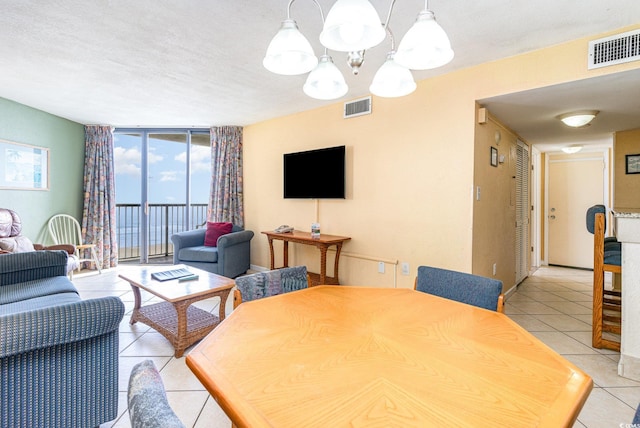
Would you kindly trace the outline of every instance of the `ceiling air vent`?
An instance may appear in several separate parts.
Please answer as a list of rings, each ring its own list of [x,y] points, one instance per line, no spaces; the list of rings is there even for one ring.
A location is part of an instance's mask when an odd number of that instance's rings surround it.
[[[592,69],[607,66],[640,60],[640,29],[592,41],[589,42],[589,48],[588,69]]]
[[[344,118],[349,118],[363,115],[371,113],[371,96],[368,97],[344,103]]]

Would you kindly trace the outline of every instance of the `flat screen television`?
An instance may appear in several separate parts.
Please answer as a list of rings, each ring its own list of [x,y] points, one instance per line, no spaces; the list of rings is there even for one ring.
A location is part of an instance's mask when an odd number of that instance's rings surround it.
[[[284,198],[299,199],[345,199],[345,146],[337,146],[328,148],[284,154]]]

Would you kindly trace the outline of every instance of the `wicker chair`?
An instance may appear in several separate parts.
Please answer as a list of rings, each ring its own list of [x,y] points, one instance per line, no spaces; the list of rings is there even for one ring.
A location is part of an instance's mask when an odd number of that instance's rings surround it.
[[[503,312],[503,303],[504,297],[502,293],[503,283],[499,280],[493,279],[471,274],[426,266],[419,266],[414,288],[419,291],[468,304],[495,311]]]
[[[236,278],[235,282],[237,287],[234,291],[234,309],[238,307],[243,301],[249,301],[307,288],[310,282],[306,267],[304,266],[295,266],[269,271],[261,272]]]

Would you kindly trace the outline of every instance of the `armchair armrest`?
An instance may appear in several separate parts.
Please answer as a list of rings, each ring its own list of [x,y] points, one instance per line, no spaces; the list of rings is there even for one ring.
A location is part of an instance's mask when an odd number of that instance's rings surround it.
[[[39,251],[42,250],[62,250],[66,252],[70,255],[71,255],[75,254],[76,248],[74,245],[70,244],[63,244],[47,246],[43,246],[42,244],[34,244],[34,248]]]
[[[68,254],[63,251],[33,251],[29,252],[4,254],[0,257],[0,286],[46,278],[57,276],[65,276],[67,271],[67,262]]]
[[[250,241],[254,235],[253,231],[243,230],[244,231],[233,232],[223,235],[218,238],[217,243],[218,251],[224,251],[223,249],[231,246]]]
[[[206,229],[197,229],[193,230],[176,233],[171,236],[171,240],[173,243],[174,264],[180,263],[178,256],[179,250],[183,248],[198,246],[204,245],[204,241],[205,237]]]
[[[62,344],[77,342],[100,336],[118,329],[120,322],[124,315],[124,305],[118,297],[102,297],[104,298],[86,300],[32,311],[5,315],[0,318],[0,335],[3,339],[0,343],[0,358],[26,353],[30,351]]]
[[[217,242],[218,254],[218,274],[231,278],[233,278],[246,272],[250,266],[250,242],[254,235],[253,231],[247,230],[233,232],[219,237]]]

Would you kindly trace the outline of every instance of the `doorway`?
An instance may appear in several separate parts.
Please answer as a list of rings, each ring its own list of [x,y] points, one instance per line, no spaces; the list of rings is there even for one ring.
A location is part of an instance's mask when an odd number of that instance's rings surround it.
[[[593,236],[587,231],[585,217],[587,208],[595,204],[604,204],[608,195],[607,189],[608,165],[606,152],[594,152],[571,155],[559,154],[548,154],[547,159],[547,194],[545,226],[547,233],[546,244],[547,264],[552,265],[591,269],[593,264]]]
[[[117,129],[114,133],[114,157],[116,188],[116,216],[119,260],[137,260],[141,263],[149,263],[149,259],[166,260],[172,258],[173,248],[170,238],[174,233],[193,229],[206,221],[211,177],[211,163],[209,130],[141,130]]]

